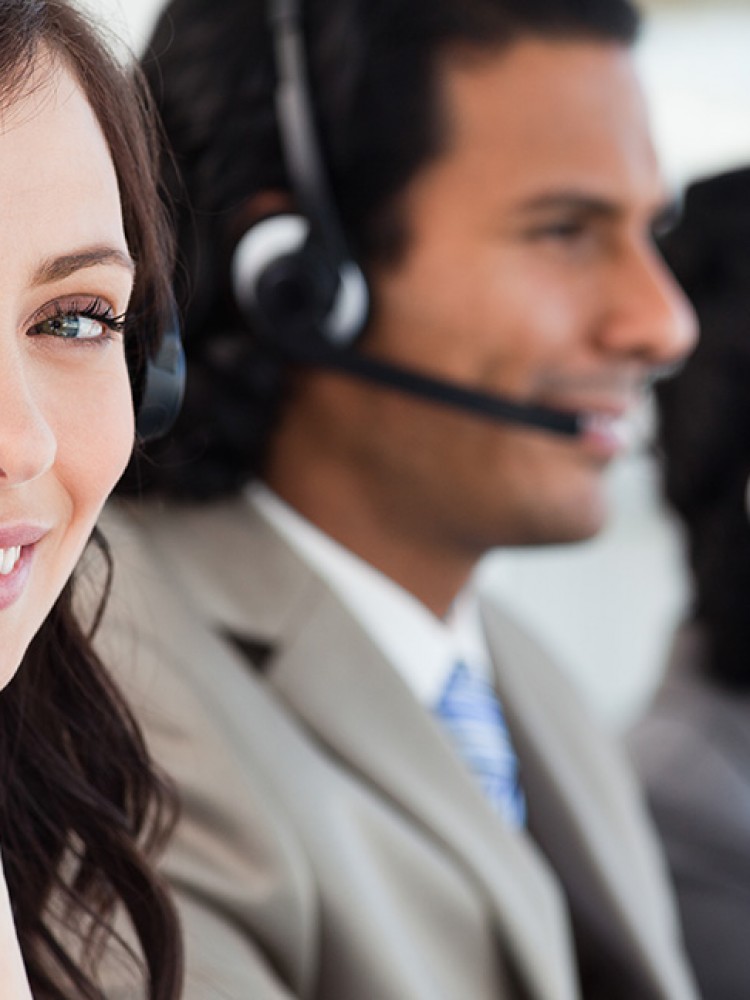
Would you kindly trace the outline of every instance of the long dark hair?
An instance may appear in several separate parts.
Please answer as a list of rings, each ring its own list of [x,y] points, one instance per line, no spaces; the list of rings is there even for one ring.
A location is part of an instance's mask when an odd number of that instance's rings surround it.
[[[74,580],[69,581],[28,650],[15,678],[0,695],[0,826],[3,856],[18,935],[34,997],[38,1000],[104,1000],[95,969],[103,948],[116,935],[136,964],[149,1000],[176,1000],[180,990],[181,962],[180,941],[174,909],[145,857],[161,843],[173,820],[172,798],[152,764],[135,721],[92,648],[90,625],[84,628],[74,614]],[[130,70],[116,61],[85,19],[63,0],[4,0],[0,8],[0,102],[13,98],[40,56],[59,58],[77,77],[104,132],[118,177],[126,236],[136,266],[136,278],[125,338],[135,398],[139,395],[145,353],[158,336],[168,309],[171,245],[156,182],[156,140],[144,92]],[[121,913],[130,927],[119,935]]]

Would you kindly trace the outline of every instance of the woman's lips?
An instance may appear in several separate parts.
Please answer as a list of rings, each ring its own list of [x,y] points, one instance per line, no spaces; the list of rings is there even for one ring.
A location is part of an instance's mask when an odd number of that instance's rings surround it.
[[[40,541],[50,530],[48,526],[38,522],[19,523],[14,524],[0,523],[0,549],[6,549],[19,546],[31,546]]]
[[[11,550],[7,547],[0,568],[0,611],[9,607],[19,599],[26,585],[30,572],[35,550],[35,544],[17,546],[19,557],[12,559],[12,566],[8,572],[4,572],[11,558],[6,554]]]
[[[13,605],[21,596],[28,580],[38,542],[47,534],[49,528],[43,525],[27,523],[28,524],[0,525],[0,611]]]

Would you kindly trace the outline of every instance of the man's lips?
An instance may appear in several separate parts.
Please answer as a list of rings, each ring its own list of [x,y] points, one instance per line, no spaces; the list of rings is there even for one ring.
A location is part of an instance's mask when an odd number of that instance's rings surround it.
[[[631,392],[627,394],[598,395],[582,393],[545,398],[544,404],[578,416],[581,430],[578,439],[604,449],[613,454],[634,448],[645,439],[644,424],[644,396],[642,392],[636,393]]]
[[[618,415],[593,412],[581,416],[582,436],[584,440],[610,447],[614,453],[634,447],[638,440],[637,423],[632,410]]]

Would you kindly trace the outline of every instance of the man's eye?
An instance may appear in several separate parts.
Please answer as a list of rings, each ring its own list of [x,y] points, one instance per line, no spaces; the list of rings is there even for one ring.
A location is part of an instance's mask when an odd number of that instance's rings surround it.
[[[570,220],[566,220],[547,224],[539,227],[536,231],[536,235],[541,238],[565,240],[574,240],[583,236],[586,232],[586,227],[579,222]]]

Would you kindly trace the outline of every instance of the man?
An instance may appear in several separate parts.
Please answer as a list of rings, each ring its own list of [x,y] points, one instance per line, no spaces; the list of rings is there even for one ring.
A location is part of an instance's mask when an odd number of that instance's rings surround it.
[[[168,447],[137,473],[148,491],[196,503],[180,506],[156,502],[113,514],[116,585],[101,641],[118,660],[155,754],[177,781],[184,813],[164,863],[186,924],[187,997],[419,1000],[693,998],[660,862],[628,769],[536,646],[493,605],[464,591],[476,562],[489,548],[587,539],[605,519],[604,472],[623,445],[622,427],[654,372],[682,357],[694,341],[692,314],[655,253],[650,236],[666,202],[629,53],[638,19],[626,0],[408,0],[309,0],[299,21],[292,5],[230,0],[174,0],[158,24],[146,64],[183,179],[174,188],[187,287],[186,336],[190,373],[183,419]],[[362,286],[349,249],[368,280],[370,307],[364,323]],[[316,131],[332,196],[315,168]],[[337,287],[348,286],[348,300],[331,306]]]

